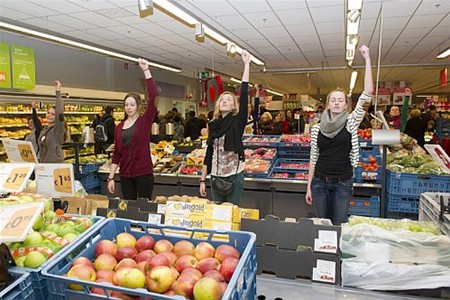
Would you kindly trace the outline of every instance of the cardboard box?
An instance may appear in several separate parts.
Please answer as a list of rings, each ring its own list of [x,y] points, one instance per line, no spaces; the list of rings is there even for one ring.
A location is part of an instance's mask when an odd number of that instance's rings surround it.
[[[238,211],[239,209],[237,206],[225,205],[207,204],[206,201],[200,200],[187,203],[186,202],[168,201],[166,204],[166,208],[165,215],[168,217],[183,218],[187,219],[193,216],[202,218],[211,221],[232,222],[236,221],[233,216],[240,215]],[[239,222],[241,218],[237,218],[237,222]]]
[[[341,230],[340,226],[314,224],[313,219],[300,219],[295,223],[282,221],[278,218],[274,216],[266,216],[265,219],[258,220],[246,219],[241,219],[241,230],[253,232],[257,235],[256,246],[272,245],[276,245],[279,249],[283,249],[297,251],[298,248],[309,248],[314,252],[319,252],[331,254],[338,256],[340,255],[339,245]]]
[[[214,230],[239,230],[239,224],[230,222],[226,222],[210,220],[207,220],[199,216],[192,215],[191,218],[184,218],[170,217],[166,216],[164,223],[166,225],[182,227],[191,228],[213,229]]]
[[[69,214],[73,214],[86,215],[87,202],[89,202],[84,198],[73,196],[69,196],[71,197],[60,197],[61,202],[67,201],[68,202],[68,206],[67,213]]]
[[[240,208],[241,207],[237,208],[233,211],[233,222],[235,222],[240,223],[242,218],[259,220],[259,211],[258,209]]]

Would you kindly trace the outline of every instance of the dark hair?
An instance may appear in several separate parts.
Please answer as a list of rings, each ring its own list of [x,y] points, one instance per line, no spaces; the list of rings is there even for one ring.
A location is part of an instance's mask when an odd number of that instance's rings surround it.
[[[195,117],[195,111],[190,111],[189,114],[190,117]]]
[[[214,115],[214,111],[209,111],[207,114],[207,116],[208,120],[212,120]]]
[[[177,114],[176,114],[173,119],[174,122],[180,122],[181,121],[181,117]]]
[[[132,97],[134,99],[135,99],[137,107],[140,108],[142,103],[141,97],[140,94],[139,94],[135,92],[129,92],[124,98],[124,103],[127,98]]]
[[[432,110],[436,110],[436,106],[434,105],[430,105],[429,108],[430,112]]]
[[[178,113],[178,109],[175,107],[173,107],[171,111],[177,113]]]
[[[104,110],[105,113],[107,114],[111,114],[114,110],[114,108],[110,106],[106,106]]]

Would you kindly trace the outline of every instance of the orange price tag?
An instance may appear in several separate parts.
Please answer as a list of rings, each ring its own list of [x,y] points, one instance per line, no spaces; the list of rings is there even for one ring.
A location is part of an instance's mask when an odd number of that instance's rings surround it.
[[[62,193],[68,193],[68,194],[72,193],[72,183],[71,172],[70,168],[62,168],[58,169],[54,169],[53,172],[54,187],[55,191]]]
[[[22,185],[27,178],[27,175],[31,168],[27,167],[19,167],[12,169],[12,170],[9,175],[3,186],[4,188],[12,190],[19,190]]]
[[[3,238],[14,237],[18,236],[18,233],[24,232],[36,213],[36,207],[28,207],[21,209],[15,210],[14,212],[5,225],[1,231],[0,234]]]
[[[20,144],[18,145],[17,145],[21,158],[26,162],[35,162],[33,154],[31,148],[31,146],[27,144]]]

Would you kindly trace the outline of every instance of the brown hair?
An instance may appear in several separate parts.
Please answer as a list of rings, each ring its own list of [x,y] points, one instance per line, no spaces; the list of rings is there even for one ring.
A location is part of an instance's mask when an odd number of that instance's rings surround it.
[[[417,117],[421,115],[421,111],[418,109],[413,109],[412,111],[411,109],[410,116],[412,118]]]
[[[141,106],[142,102],[140,94],[139,94],[135,92],[129,92],[129,94],[128,92],[124,98],[124,103],[125,101],[128,97],[133,97],[131,98],[135,99],[138,110]]]

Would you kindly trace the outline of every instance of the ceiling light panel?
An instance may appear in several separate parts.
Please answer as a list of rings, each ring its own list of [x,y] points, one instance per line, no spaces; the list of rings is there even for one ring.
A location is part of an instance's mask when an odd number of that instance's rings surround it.
[[[342,34],[344,31],[344,25],[342,21],[340,22],[335,22],[321,23],[317,23],[316,26],[317,30],[319,35],[326,34]]]

